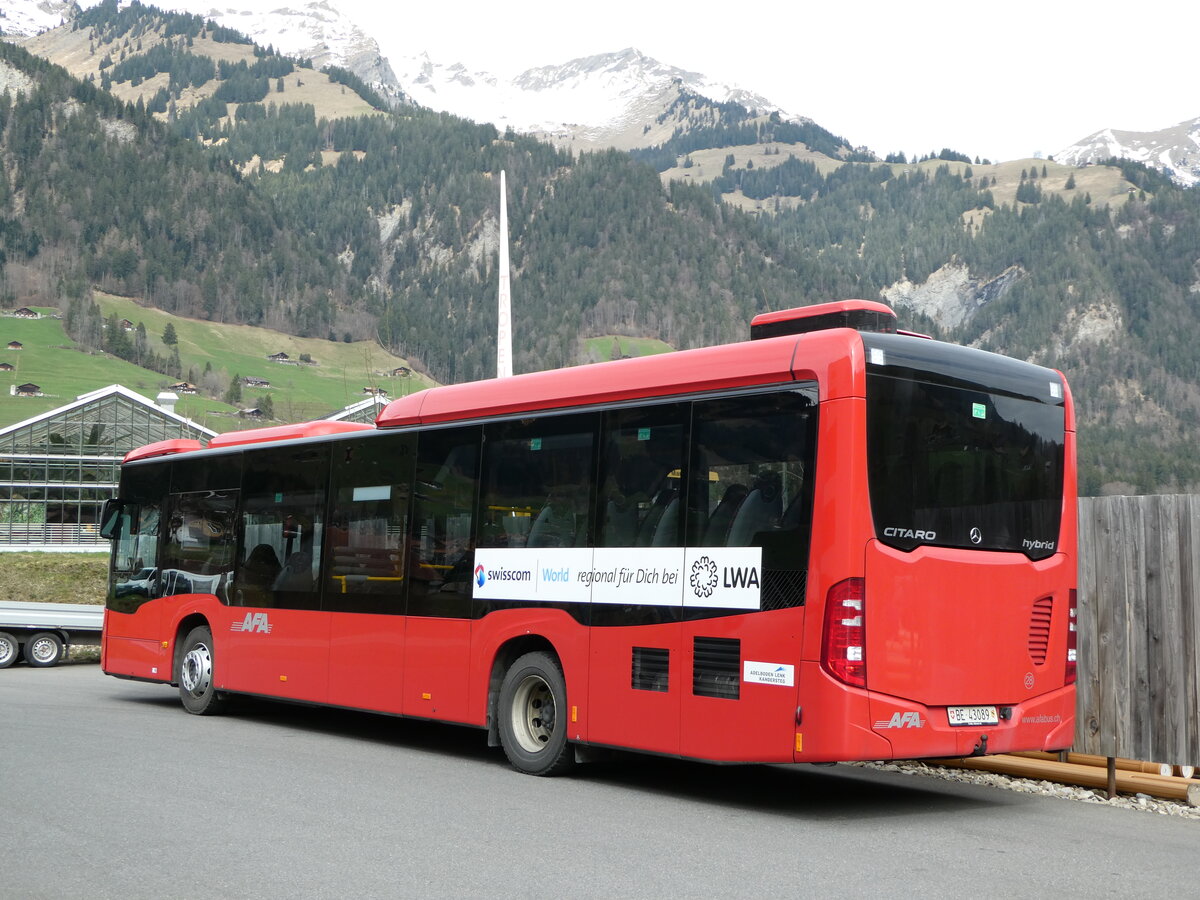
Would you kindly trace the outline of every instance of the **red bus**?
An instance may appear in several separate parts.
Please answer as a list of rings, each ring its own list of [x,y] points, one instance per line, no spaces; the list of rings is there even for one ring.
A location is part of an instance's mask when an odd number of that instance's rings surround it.
[[[426,390],[391,402],[371,426],[318,422],[219,435],[207,444],[171,440],[130,452],[104,524],[113,546],[101,665],[110,676],[176,685],[188,712],[210,715],[239,693],[479,726],[522,773],[556,774],[592,748],[620,748],[708,761],[815,762],[952,756],[1068,747],[1073,739],[1075,699],[1076,497],[1074,414],[1065,378],[1051,369],[894,331],[881,304],[849,302],[761,316],[750,342]]]

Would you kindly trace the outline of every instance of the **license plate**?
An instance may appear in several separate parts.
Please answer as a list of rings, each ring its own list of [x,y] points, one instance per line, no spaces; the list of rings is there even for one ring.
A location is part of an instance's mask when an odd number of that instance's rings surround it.
[[[950,726],[970,726],[997,725],[999,720],[997,706],[962,706],[956,707],[952,706],[947,708],[949,722]]]

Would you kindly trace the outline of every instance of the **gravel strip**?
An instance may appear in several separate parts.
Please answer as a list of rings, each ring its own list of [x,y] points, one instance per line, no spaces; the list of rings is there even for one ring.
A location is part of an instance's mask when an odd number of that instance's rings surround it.
[[[1200,820],[1200,808],[1189,807],[1185,802],[1160,799],[1141,793],[1132,796],[1121,795],[1109,801],[1105,791],[1047,781],[1016,777],[995,773],[930,765],[917,761],[872,763],[846,763],[889,772],[938,778],[945,780],[982,785],[1024,793],[1036,793],[1079,802],[1099,804],[1159,814]]]

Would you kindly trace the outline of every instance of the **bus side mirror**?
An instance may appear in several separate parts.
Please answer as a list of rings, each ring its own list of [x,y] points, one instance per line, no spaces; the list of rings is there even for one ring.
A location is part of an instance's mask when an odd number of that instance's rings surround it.
[[[103,508],[101,518],[100,534],[104,539],[111,540],[118,536],[119,525],[124,505],[123,501],[112,497],[106,501]]]

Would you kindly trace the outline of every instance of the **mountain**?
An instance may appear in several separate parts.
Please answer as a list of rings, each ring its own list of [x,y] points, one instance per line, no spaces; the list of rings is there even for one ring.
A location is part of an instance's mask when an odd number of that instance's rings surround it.
[[[208,0],[168,0],[155,5],[162,9],[198,15],[244,34],[260,47],[270,47],[282,54],[296,58],[310,60],[314,69],[334,66],[351,71],[373,88],[394,99],[399,99],[401,88],[391,68],[381,54],[378,43],[357,24],[345,15],[329,0],[312,0],[285,5],[271,0],[244,0],[236,5],[219,5]]]
[[[164,0],[158,8],[201,16],[249,37],[256,44],[298,59],[310,60],[314,69],[335,66],[352,72],[391,103],[409,100],[433,110],[543,138],[575,149],[652,147],[669,141],[676,130],[689,130],[702,118],[679,102],[682,97],[702,97],[716,105],[733,103],[764,116],[772,114],[794,123],[810,121],[786,111],[764,97],[655,60],[633,48],[530,69],[509,80],[458,62],[448,63],[408,50],[414,44],[411,35],[381,35],[388,50],[328,0],[313,0],[285,5],[269,0],[242,0],[236,5],[219,5],[207,0]],[[56,0],[4,0],[10,16],[27,24],[11,33],[30,36],[70,18],[72,3]]]
[[[472,71],[461,63],[449,65],[434,62],[428,56],[402,57],[394,62],[402,88],[414,102],[472,120],[492,122],[496,127],[539,136],[578,149],[605,147],[624,149],[652,146],[669,138],[682,119],[669,114],[674,103],[686,92],[720,103],[733,102],[764,114],[784,112],[763,97],[713,81],[703,75],[666,65],[631,47],[621,51],[571,60],[562,64],[530,68],[508,81],[483,71]]]
[[[1054,159],[1063,164],[1079,166],[1101,162],[1116,158],[1133,160],[1164,172],[1181,185],[1187,187],[1200,184],[1200,117],[1153,132],[1141,132],[1105,129],[1088,136],[1055,154]]]
[[[1048,161],[974,165],[950,150],[931,160],[880,162],[812,123],[692,93],[676,77],[663,133],[650,148],[580,152],[403,102],[393,109],[349,72],[315,70],[201,18],[108,0],[23,45],[0,44],[0,290],[4,305],[60,306],[73,338],[93,347],[102,329],[89,297],[99,290],[193,319],[265,326],[289,334],[350,342],[371,338],[443,383],[486,377],[493,373],[499,172],[508,174],[516,371],[532,371],[583,362],[631,337],[682,348],[739,340],[757,312],[850,297],[891,299],[905,327],[1065,370],[1077,395],[1084,492],[1186,490],[1200,486],[1200,355],[1186,327],[1200,315],[1200,195],[1133,161],[1079,168]],[[651,65],[632,53],[528,79],[535,95],[567,77],[625,83],[623,73]],[[197,361],[165,359],[170,372],[188,372]]]
[[[72,17],[77,9],[76,0],[8,0],[0,11],[0,32],[7,36],[28,37],[59,26]]]

